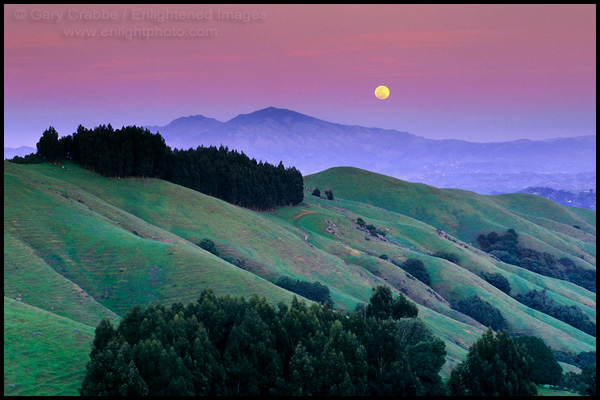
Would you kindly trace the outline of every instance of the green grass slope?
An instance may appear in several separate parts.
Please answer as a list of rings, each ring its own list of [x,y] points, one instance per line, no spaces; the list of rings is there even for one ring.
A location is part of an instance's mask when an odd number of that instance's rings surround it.
[[[514,226],[529,247],[553,253],[559,258],[566,255],[586,268],[595,268],[595,239],[584,242],[575,228],[558,231],[546,225],[534,223],[536,218],[566,227],[570,224],[579,224],[590,230],[591,226],[570,209],[556,204],[557,210],[549,213],[546,199],[528,196],[527,204],[519,206],[518,199],[497,200],[495,196],[481,196],[471,192],[438,189],[424,185],[410,183],[353,168],[335,168],[304,178],[309,194],[315,188],[331,187],[336,198],[333,202],[307,195],[305,202],[336,214],[343,211],[344,217],[332,221],[333,215],[304,214],[303,229],[325,233],[325,219],[335,222],[342,234],[337,241],[372,257],[363,263],[382,263],[374,259],[383,254],[400,262],[408,258],[418,258],[424,262],[432,279],[431,288],[444,299],[453,302],[467,297],[474,293],[499,308],[516,333],[540,335],[551,347],[581,351],[595,350],[595,338],[550,317],[522,305],[478,277],[483,272],[500,272],[510,281],[514,294],[546,288],[549,296],[560,305],[576,305],[596,321],[596,294],[568,282],[550,278],[493,259],[470,244],[479,232],[501,231]],[[386,229],[388,241],[366,240],[364,231],[357,234],[355,221],[358,216],[380,228]],[[460,257],[459,265],[430,256],[437,251],[452,252]],[[451,316],[440,301],[436,304],[427,304],[418,296],[412,296],[413,300]],[[450,234],[444,237],[436,229],[442,229]],[[386,276],[388,283],[395,280],[388,272]],[[575,254],[584,254],[584,260],[574,258]],[[531,204],[538,199],[540,203],[536,206]],[[381,268],[376,268],[378,273],[383,273]]]
[[[291,300],[293,294],[273,284],[281,275],[328,285],[335,307],[347,310],[369,300],[373,286],[383,284],[415,301],[426,324],[446,342],[448,353],[444,374],[464,358],[468,349],[486,328],[473,319],[454,310],[450,304],[475,293],[501,310],[515,333],[540,335],[552,348],[573,353],[595,350],[595,338],[550,317],[524,306],[478,277],[483,272],[500,272],[510,281],[514,294],[542,288],[557,304],[578,306],[596,321],[596,295],[568,282],[552,279],[494,259],[469,244],[478,234],[515,228],[530,247],[573,259],[580,266],[595,269],[595,216],[579,210],[537,202],[533,197],[487,196],[456,190],[442,190],[419,184],[414,184],[352,168],[335,168],[305,178],[305,200],[300,206],[280,208],[272,212],[253,212],[162,180],[134,178],[108,179],[68,162],[61,165],[17,165],[4,162],[5,225],[5,307],[24,307],[93,328],[102,316],[115,320],[135,304],[186,302],[195,300],[203,289],[212,288],[216,293],[249,296],[254,292],[274,303]],[[410,257],[422,260],[431,278],[431,285],[425,285],[389,261],[403,262]],[[370,236],[355,223],[358,217],[386,231],[385,241]],[[214,241],[222,256],[234,261],[236,266],[199,248],[196,244],[206,237]],[[19,370],[18,360],[27,361],[29,341],[23,346],[13,346],[14,370]],[[313,187],[324,188],[332,187],[335,202],[310,196]],[[431,256],[438,250],[458,254],[459,264]],[[29,394],[57,392],[54,387],[41,385]],[[5,379],[5,394],[18,394]],[[389,257],[388,262],[379,257],[383,253]]]
[[[474,193],[457,190],[443,190],[422,184],[410,183],[382,175],[350,167],[339,167],[306,177],[305,185],[312,188],[330,186],[335,196],[374,206],[384,210],[396,212],[413,218],[445,231],[467,243],[474,241],[478,234],[495,230],[501,232],[513,227],[535,250],[548,252],[555,255],[569,255],[580,265],[590,268],[595,268],[595,228],[584,218],[570,209],[537,196],[525,195],[482,196]],[[523,217],[523,211],[528,211],[532,217],[547,219],[570,228],[574,225],[585,227],[594,237],[585,242],[579,236],[569,236],[573,231],[559,232],[538,225]],[[522,197],[527,200],[525,205],[517,206]]]
[[[53,183],[59,191],[67,193],[70,208],[80,206],[75,199],[80,199],[93,210],[93,214],[103,216],[112,231],[103,233],[93,240],[103,241],[115,246],[131,247],[144,246],[152,248],[168,246],[177,252],[172,259],[179,264],[190,250],[194,257],[202,257],[195,264],[214,264],[223,265],[220,276],[207,276],[207,271],[203,272],[205,282],[215,281],[219,286],[230,280],[226,272],[257,277],[273,282],[283,275],[306,280],[318,280],[331,286],[334,303],[344,307],[352,307],[360,300],[367,300],[370,296],[370,287],[359,284],[360,276],[357,272],[348,272],[344,262],[325,252],[319,251],[305,243],[301,232],[283,221],[266,218],[265,214],[244,209],[165,181],[154,179],[106,179],[69,163],[65,170],[58,166],[44,165],[28,166],[28,170]],[[203,238],[210,238],[217,244],[222,256],[230,256],[244,261],[246,271],[231,265],[195,246]],[[124,252],[103,247],[89,257],[90,263],[106,254],[120,254]],[[281,293],[287,301],[290,293],[270,285],[256,291],[269,297],[269,292]],[[165,253],[144,249],[143,253],[156,264]],[[120,265],[134,262],[126,255],[118,258]],[[348,287],[355,287],[357,293],[349,292]],[[180,294],[172,293],[175,298],[186,298]],[[229,285],[230,292],[235,293],[234,285]],[[145,258],[140,254],[136,254],[136,259]],[[198,282],[188,282],[198,288]],[[79,244],[64,246],[78,248]],[[114,240],[115,235],[120,235],[119,240]],[[103,270],[102,274],[111,273]]]
[[[57,315],[62,316],[94,327],[103,316],[118,322],[119,316],[97,302],[80,287],[55,271],[35,255],[33,250],[18,240],[12,235],[5,231],[4,236],[4,295],[14,300],[50,311]]]
[[[419,304],[448,318],[447,323],[453,325],[460,323],[471,324],[477,333],[483,326],[452,309],[449,302],[466,298],[475,293],[501,310],[503,314],[517,333],[542,335],[551,346],[578,352],[592,350],[596,344],[594,338],[553,318],[524,306],[486,282],[478,276],[481,271],[490,272],[503,271],[518,293],[548,287],[554,290],[549,292],[558,304],[579,305],[595,321],[595,295],[567,282],[541,276],[517,267],[518,271],[509,272],[512,266],[496,261],[480,251],[461,243],[455,243],[440,236],[433,227],[399,214],[383,211],[371,206],[359,205],[339,198],[336,202],[307,197],[307,205],[298,210],[282,209],[277,212],[281,218],[285,218],[309,234],[311,243],[345,260],[348,264],[361,266],[366,274],[373,274],[379,282],[391,285]],[[417,258],[424,262],[433,282],[429,287],[411,278],[400,268],[379,258],[383,253],[391,259],[400,262],[410,258]],[[360,215],[369,222],[387,230],[388,242],[371,238],[366,242],[364,232],[358,229],[355,220]],[[429,324],[434,331],[446,339],[469,336],[466,332],[456,335],[456,329],[438,324]],[[438,249],[457,254],[462,259],[459,265],[430,255]],[[335,224],[337,237],[326,231],[331,223]],[[356,215],[351,210],[362,213]]]
[[[275,302],[288,299],[290,294],[265,280],[220,259],[185,240],[124,211],[89,193],[84,189],[52,176],[37,174],[34,168],[16,166],[5,162],[5,232],[34,251],[35,256],[57,273],[73,282],[104,307],[121,314],[136,304],[145,305],[157,301],[168,303],[175,301],[191,301],[197,298],[202,289],[211,287],[219,294],[235,294],[243,287],[246,293],[258,293]],[[96,178],[114,186],[115,194],[129,186],[133,194],[140,189],[130,182],[122,182],[122,188],[109,180]],[[52,171],[63,168],[47,165],[37,169]],[[160,214],[160,205],[148,202],[149,208],[157,207]],[[155,181],[156,186],[170,185],[162,181]],[[5,285],[10,283],[5,273]],[[92,187],[88,179],[85,184]],[[71,170],[79,169],[72,165]]]
[[[20,302],[4,297],[4,395],[38,396],[43,395],[78,395],[78,390],[84,375],[94,334],[94,328]]]

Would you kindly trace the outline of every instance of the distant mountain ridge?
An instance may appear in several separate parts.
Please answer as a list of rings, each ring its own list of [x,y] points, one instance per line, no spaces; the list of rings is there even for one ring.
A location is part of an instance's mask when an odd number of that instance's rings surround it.
[[[520,193],[526,193],[533,194],[550,199],[560,204],[568,206],[584,208],[596,210],[596,192],[592,189],[578,193],[574,193],[563,190],[556,190],[545,187],[528,187],[528,188],[521,190]]]
[[[145,126],[153,132],[160,132],[170,147],[187,148],[200,146],[221,145],[244,152],[250,157],[276,164],[282,161],[286,165],[294,165],[305,175],[339,166],[352,166],[410,181],[424,183],[438,187],[459,188],[486,194],[494,192],[515,192],[529,186],[547,186],[555,189],[580,190],[595,188],[595,135],[534,141],[526,139],[507,142],[477,143],[454,139],[434,140],[395,130],[338,124],[316,118],[291,110],[269,107],[247,114],[241,114],[225,122],[199,115],[179,118],[164,126]]]
[[[29,154],[34,153],[38,150],[37,149],[32,147],[24,146],[20,146],[22,147],[14,148],[8,147],[4,147],[4,159],[10,159],[18,155],[22,157]]]

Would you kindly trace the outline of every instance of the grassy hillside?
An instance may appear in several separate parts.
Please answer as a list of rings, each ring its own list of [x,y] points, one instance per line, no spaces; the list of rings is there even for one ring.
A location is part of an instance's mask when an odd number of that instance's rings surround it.
[[[143,185],[154,185],[157,192],[163,193],[162,199],[169,198],[169,189],[180,188],[163,181],[155,180],[151,183],[141,180],[111,180],[94,176],[99,187],[108,185],[113,190],[103,199],[85,187],[94,187],[96,182],[90,181],[85,170],[72,166],[67,170],[51,165],[20,167],[5,162],[5,232],[33,250],[36,257],[60,275],[72,281],[103,306],[121,314],[136,304],[145,305],[155,301],[170,302],[195,300],[203,288],[212,287],[218,294],[237,293],[239,287],[246,287],[249,293],[255,291],[274,301],[286,300],[290,294],[255,275],[242,270],[216,257],[184,239],[146,221],[129,212],[128,208],[121,209],[110,204],[114,196],[136,199],[144,194]],[[160,202],[147,200],[145,213],[166,213]],[[192,197],[189,202],[201,201],[207,197],[189,190]],[[73,179],[67,179],[71,175],[78,175]]]
[[[512,228],[535,243],[532,248],[563,255],[568,254],[577,258],[583,254],[585,260],[581,264],[590,267],[595,267],[595,225],[588,223],[589,218],[584,218],[567,208],[537,196],[521,194],[493,196],[482,196],[474,193],[457,190],[442,190],[422,184],[415,184],[354,168],[341,167],[330,169],[306,178],[305,185],[312,188],[330,186],[337,197],[374,206],[380,209],[391,211],[408,216],[443,230],[465,242],[473,242],[479,233],[487,233],[492,230],[501,231]],[[528,216],[547,219],[570,228],[575,224],[594,236],[588,239],[590,245],[577,237],[569,236],[533,223],[523,216],[528,209]],[[520,204],[524,198],[526,203]],[[573,234],[574,228],[569,233]]]
[[[25,396],[42,395],[77,395],[89,356],[90,348],[94,335],[94,328],[40,309],[32,306],[20,303],[4,296],[4,395],[21,395]]]
[[[167,304],[193,301],[204,288],[212,288],[216,294],[250,295],[255,292],[273,302],[290,301],[293,294],[273,284],[281,276],[320,282],[330,288],[334,307],[347,310],[369,300],[373,286],[384,284],[415,301],[426,324],[446,342],[448,353],[444,374],[464,358],[470,346],[486,328],[450,305],[475,293],[501,310],[514,333],[539,335],[554,349],[575,353],[594,350],[596,339],[562,322],[520,304],[479,277],[482,272],[501,272],[509,281],[515,294],[546,287],[548,296],[560,305],[576,305],[596,321],[596,295],[568,282],[545,277],[492,258],[470,244],[478,234],[515,228],[530,247],[573,259],[579,266],[595,269],[595,214],[547,203],[544,199],[537,203],[536,197],[484,196],[457,190],[442,190],[419,184],[414,184],[352,168],[335,168],[305,178],[305,200],[300,206],[280,208],[272,212],[254,212],[158,179],[107,179],[68,162],[63,165],[17,165],[4,162],[5,225],[5,326],[7,304],[32,310],[30,320],[47,315],[85,325],[91,332],[102,316],[116,320],[135,304],[145,305],[158,301]],[[389,261],[401,263],[410,257],[422,260],[432,280],[428,287]],[[5,328],[5,352],[14,362],[14,371],[19,370],[18,361],[44,354],[27,352],[30,340],[8,348]],[[355,223],[359,217],[387,232],[384,241],[371,236]],[[233,264],[207,252],[196,245],[205,237],[214,241],[221,255]],[[309,195],[315,186],[323,191],[327,185],[333,189],[334,202]],[[460,258],[458,264],[432,256],[435,251],[452,252]],[[40,385],[32,393],[59,393],[55,387]],[[38,366],[47,373],[56,369],[53,361]],[[5,394],[18,393],[7,380],[5,371]],[[16,375],[14,381],[26,379]]]

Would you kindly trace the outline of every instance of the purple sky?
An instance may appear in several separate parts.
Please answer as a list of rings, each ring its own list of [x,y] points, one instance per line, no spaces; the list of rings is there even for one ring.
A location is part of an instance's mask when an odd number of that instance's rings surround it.
[[[394,129],[433,139],[456,138],[479,142],[576,136],[596,134],[596,5],[362,5],[338,6],[296,5],[94,5],[4,5],[4,141],[5,147],[34,146],[44,130],[52,124],[61,135],[72,134],[80,123],[90,128],[107,122],[118,128],[124,125],[164,125],[177,117],[200,114],[223,121],[270,106],[286,108],[333,122]],[[375,98],[374,89],[385,84],[392,92],[386,101]]]

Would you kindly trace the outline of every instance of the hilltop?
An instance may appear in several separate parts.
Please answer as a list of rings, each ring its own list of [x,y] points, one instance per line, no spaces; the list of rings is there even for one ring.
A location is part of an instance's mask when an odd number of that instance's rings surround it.
[[[57,375],[66,359],[48,356],[31,331],[61,337],[78,328],[84,343],[89,343],[94,326],[105,316],[115,323],[134,305],[194,301],[203,289],[212,288],[218,295],[264,295],[270,303],[290,302],[294,294],[274,284],[282,276],[313,282],[317,281],[329,287],[334,308],[347,311],[369,300],[372,288],[382,284],[404,294],[418,305],[420,318],[447,344],[448,357],[443,371],[446,375],[465,356],[468,348],[486,330],[483,325],[452,306],[475,293],[501,311],[514,333],[540,336],[553,350],[572,355],[595,350],[595,338],[561,321],[519,303],[512,296],[542,289],[559,305],[577,306],[596,323],[596,294],[567,281],[551,278],[500,261],[474,246],[477,235],[514,228],[528,248],[571,259],[577,267],[596,271],[596,211],[565,207],[537,196],[525,194],[485,196],[462,190],[444,190],[354,168],[332,168],[304,178],[304,200],[299,206],[278,208],[271,212],[251,211],[162,180],[149,178],[108,179],[67,161],[60,165],[20,165],[4,162],[5,291],[5,359],[11,359],[10,368],[5,368],[5,394],[74,394],[88,356],[84,346],[68,353],[69,364],[81,366],[66,377]],[[397,266],[408,259],[421,259],[432,281],[427,286]],[[510,296],[481,278],[482,272],[503,274],[513,288]],[[220,258],[196,245],[203,239],[212,239],[220,254]],[[31,363],[44,370],[28,381],[22,371]],[[360,218],[386,234],[373,237],[358,223]],[[334,200],[311,196],[313,189],[332,189]],[[440,251],[457,255],[456,263],[433,255]],[[64,381],[68,390],[57,392],[55,383]]]

